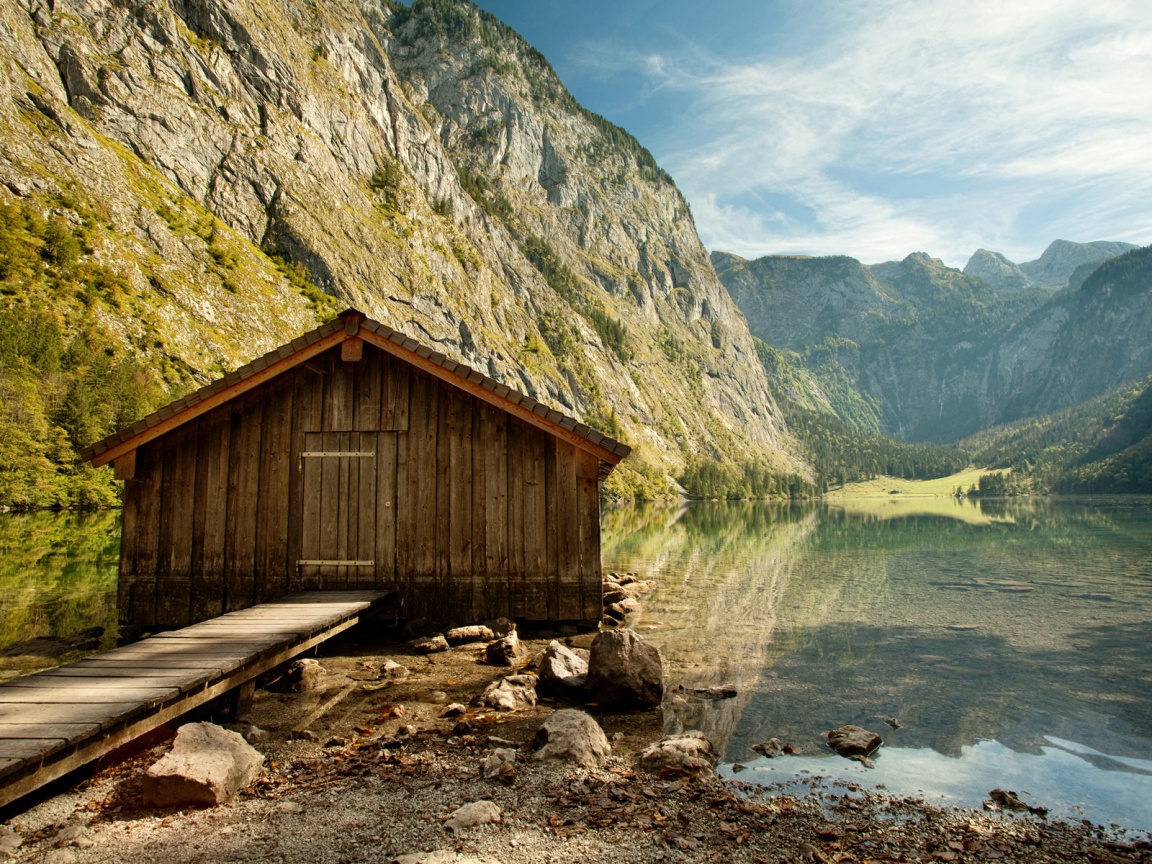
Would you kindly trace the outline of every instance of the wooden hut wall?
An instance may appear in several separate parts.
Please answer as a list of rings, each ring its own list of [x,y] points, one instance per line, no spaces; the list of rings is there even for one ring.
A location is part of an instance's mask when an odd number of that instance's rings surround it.
[[[597,458],[367,344],[361,361],[344,362],[337,347],[138,449],[135,478],[126,483],[119,594],[121,620],[148,626],[182,626],[299,590],[343,588],[400,589],[404,616],[464,622],[500,615],[538,620],[596,619],[599,613],[601,576]]]

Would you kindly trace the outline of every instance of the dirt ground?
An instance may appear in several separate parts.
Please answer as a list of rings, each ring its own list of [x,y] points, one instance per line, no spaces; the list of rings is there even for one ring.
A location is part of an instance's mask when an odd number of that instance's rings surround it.
[[[1119,834],[1090,825],[1052,822],[1031,815],[935,808],[918,799],[886,797],[844,784],[818,788],[803,797],[774,795],[768,790],[674,772],[655,777],[636,770],[636,754],[662,735],[661,711],[613,713],[588,705],[613,745],[604,767],[590,771],[568,763],[536,761],[527,749],[541,723],[556,708],[586,706],[545,697],[536,707],[509,713],[472,707],[456,718],[441,717],[449,703],[467,705],[490,681],[516,670],[484,664],[484,643],[458,646],[440,654],[416,657],[396,633],[368,624],[328,642],[316,656],[327,673],[315,692],[286,694],[260,688],[249,711],[229,726],[249,735],[266,758],[262,776],[231,803],[208,809],[150,810],[141,804],[141,774],[169,746],[166,741],[80,778],[71,778],[7,817],[0,829],[0,853],[22,862],[364,862],[528,864],[539,862],[907,862],[916,861],[1151,862],[1152,848],[1144,838]],[[443,823],[459,806],[481,800],[493,801],[500,811],[499,821],[451,832]],[[483,779],[479,763],[495,746],[519,748],[515,777]],[[586,648],[594,634],[527,633],[527,657],[536,656],[553,637]],[[380,681],[379,668],[389,658],[409,668],[408,678]],[[400,746],[393,735],[406,725],[417,731]]]

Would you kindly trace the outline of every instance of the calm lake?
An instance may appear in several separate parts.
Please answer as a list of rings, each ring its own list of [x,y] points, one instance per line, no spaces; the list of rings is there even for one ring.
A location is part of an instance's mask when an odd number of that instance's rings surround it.
[[[993,787],[1011,789],[1057,816],[1152,830],[1152,502],[1134,499],[1001,502],[896,499],[808,504],[712,503],[613,506],[604,509],[604,568],[631,571],[659,581],[635,627],[664,652],[668,685],[736,684],[736,699],[665,704],[667,728],[702,728],[724,753],[723,774],[751,783],[797,787],[817,776],[943,803],[978,807]],[[0,515],[0,646],[46,634],[68,636],[93,625],[114,629],[119,513]],[[866,726],[886,739],[871,768],[832,755],[819,733],[847,724]],[[801,755],[764,759],[750,747],[773,737],[798,746]],[[9,677],[53,661],[0,656],[0,677]],[[903,727],[891,730],[877,715],[898,717]]]
[[[786,785],[818,775],[942,803],[979,807],[995,786],[1018,791],[1027,802],[1050,808],[1052,816],[1152,830],[1152,508],[1146,500],[989,502],[908,499],[832,502],[804,505],[694,503],[685,507],[624,507],[607,510],[603,521],[605,568],[640,572],[660,585],[646,601],[637,629],[662,649],[669,685],[737,684],[738,698],[714,702],[695,700],[665,711],[667,729],[700,728],[723,750],[723,773],[747,782]],[[881,733],[885,741],[871,769],[833,755],[819,734],[850,723]],[[764,759],[749,748],[774,736],[800,748],[801,755]],[[890,729],[877,715],[897,717],[903,728]],[[748,766],[734,775],[732,763]]]

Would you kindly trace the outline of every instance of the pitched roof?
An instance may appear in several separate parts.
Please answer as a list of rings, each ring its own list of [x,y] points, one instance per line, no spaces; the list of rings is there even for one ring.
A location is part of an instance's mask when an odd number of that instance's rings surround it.
[[[345,341],[359,338],[544,430],[598,456],[601,461],[601,476],[606,476],[619,461],[630,453],[630,447],[552,408],[430,348],[354,309],[348,309],[331,321],[264,355],[190,394],[163,407],[133,424],[85,448],[79,457],[98,466],[111,462],[123,455]]]

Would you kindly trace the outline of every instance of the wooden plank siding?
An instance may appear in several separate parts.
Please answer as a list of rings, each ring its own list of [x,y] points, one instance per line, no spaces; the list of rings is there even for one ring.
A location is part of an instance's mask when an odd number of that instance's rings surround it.
[[[403,618],[428,617],[446,623],[468,623],[500,615],[531,620],[594,620],[599,616],[600,578],[598,457],[365,342],[360,361],[343,361],[338,345],[137,449],[135,477],[126,485],[119,599],[122,620],[148,627],[180,627],[301,590],[399,590]]]

